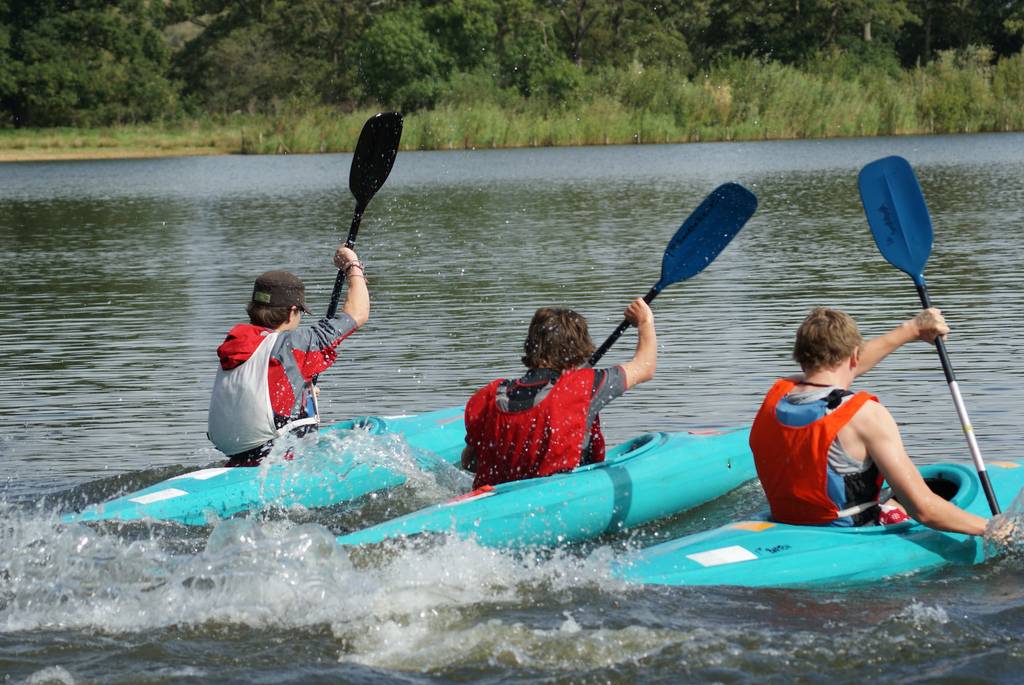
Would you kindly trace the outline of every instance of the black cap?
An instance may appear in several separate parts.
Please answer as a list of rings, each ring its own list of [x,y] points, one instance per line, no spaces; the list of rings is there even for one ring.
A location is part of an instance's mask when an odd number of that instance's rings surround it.
[[[286,271],[270,271],[262,274],[256,279],[251,299],[253,303],[273,307],[286,307],[295,306],[307,314],[313,314],[305,305],[305,290],[303,282],[296,276]]]

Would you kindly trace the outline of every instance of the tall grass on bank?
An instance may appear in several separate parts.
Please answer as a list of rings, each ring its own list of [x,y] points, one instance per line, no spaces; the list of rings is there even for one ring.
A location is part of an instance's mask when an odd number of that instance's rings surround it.
[[[911,70],[826,61],[806,71],[777,63],[745,60],[724,65],[692,79],[666,69],[612,69],[586,74],[568,100],[556,102],[496,88],[487,74],[467,75],[451,83],[442,102],[432,109],[407,114],[402,142],[403,149],[455,149],[809,138],[1024,130],[1024,52],[992,64],[990,50],[974,48],[943,53],[928,65]],[[351,151],[370,109],[342,114],[331,108],[290,103],[273,116],[236,115],[97,130],[0,130],[0,159],[57,156],[111,156],[139,154],[187,154],[229,152],[275,154]]]
[[[0,129],[0,160],[7,158],[25,159],[86,158],[235,153],[241,150],[241,130],[238,121],[220,121],[204,118],[180,122],[165,122],[142,125],[116,126],[97,129]]]
[[[1024,130],[1024,53],[991,64],[991,52],[981,47],[959,52],[945,52],[929,65],[911,70],[866,69],[844,79],[836,68],[811,72],[776,63],[744,59],[690,80],[663,68],[609,70],[586,76],[573,101],[554,103],[497,90],[484,79],[471,79],[465,84],[471,91],[453,93],[434,109],[407,114],[403,139],[403,149],[454,149],[838,137]],[[243,151],[259,153],[350,150],[368,110],[343,116],[325,110],[299,110],[278,115],[257,135],[245,135]]]

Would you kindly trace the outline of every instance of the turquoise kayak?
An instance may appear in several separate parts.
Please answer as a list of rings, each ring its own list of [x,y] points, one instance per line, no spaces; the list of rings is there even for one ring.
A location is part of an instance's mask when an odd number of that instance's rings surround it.
[[[855,584],[932,569],[949,564],[975,565],[985,560],[984,538],[937,531],[912,521],[890,526],[840,527],[787,525],[763,519],[734,522],[707,532],[686,536],[631,553],[618,563],[613,573],[618,577],[633,582],[668,585],[799,586]],[[986,517],[991,514],[976,472],[970,465],[955,463],[920,466],[920,472],[932,490],[967,511]],[[1024,462],[1000,461],[988,463],[988,472],[999,502],[1008,507],[1024,486]]]
[[[406,444],[397,449],[411,456],[411,467],[429,470],[443,463],[458,463],[464,444],[465,430],[460,406],[419,415],[392,417],[359,417],[320,428],[316,443],[293,460],[252,467],[208,468],[179,475],[133,493],[102,503],[89,506],[79,513],[64,515],[63,521],[124,521],[144,519],[202,525],[243,512],[273,507],[327,507],[352,501],[370,493],[398,486],[406,481],[406,475],[395,468],[360,453],[360,446],[380,449],[381,441],[367,446],[361,436],[402,435]]]
[[[488,487],[363,530],[338,537],[341,545],[357,545],[426,534],[451,534],[494,547],[547,546],[583,540],[641,525],[689,509],[721,495],[756,476],[748,444],[749,430],[740,429],[714,434],[648,433],[610,449],[604,462],[581,467],[571,472]]]

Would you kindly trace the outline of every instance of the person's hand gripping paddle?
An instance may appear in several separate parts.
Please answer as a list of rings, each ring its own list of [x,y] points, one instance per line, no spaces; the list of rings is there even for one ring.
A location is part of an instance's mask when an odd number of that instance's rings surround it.
[[[685,221],[672,238],[664,252],[660,279],[643,298],[649,305],[664,288],[677,282],[691,278],[701,272],[717,257],[753,214],[757,206],[757,199],[753,193],[736,183],[726,183],[713,190]],[[631,324],[625,319],[601,346],[593,353],[588,362],[593,367]]]
[[[909,163],[903,157],[891,156],[871,162],[860,171],[858,182],[863,207],[877,247],[886,260],[912,278],[923,306],[928,309],[931,305],[923,272],[931,251],[933,234],[931,219],[918,181]],[[935,344],[960,422],[992,514],[1000,514],[1000,509],[990,482],[943,340],[936,337]]]
[[[357,143],[350,169],[349,188],[356,200],[356,205],[345,247],[354,247],[363,214],[369,202],[387,179],[395,160],[400,142],[403,124],[402,114],[397,112],[385,112],[374,115],[364,124]],[[339,268],[326,316],[329,320],[335,316],[346,274]]]

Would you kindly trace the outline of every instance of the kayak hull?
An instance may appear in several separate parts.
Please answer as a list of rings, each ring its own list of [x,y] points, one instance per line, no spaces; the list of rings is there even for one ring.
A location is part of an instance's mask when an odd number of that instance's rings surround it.
[[[340,545],[357,545],[426,534],[448,534],[471,539],[484,546],[511,548],[530,546],[547,546],[584,540],[630,528],[689,509],[723,494],[756,476],[748,444],[749,430],[735,430],[712,435],[648,433],[609,450],[604,463],[585,466],[568,473],[508,483],[485,489],[337,538]]]
[[[176,522],[188,525],[203,525],[247,511],[261,510],[269,506],[315,508],[343,504],[374,492],[399,486],[406,481],[406,476],[397,470],[360,457],[355,439],[351,447],[338,451],[338,443],[321,440],[315,448],[295,459],[252,467],[210,468],[186,473],[110,501],[89,506],[79,513],[64,515],[63,521],[128,521],[141,519]],[[428,469],[442,462],[453,463],[460,459],[465,433],[461,406],[413,416],[389,417],[361,417],[324,427],[319,431],[320,438],[353,438],[362,435],[402,435],[417,466]]]
[[[672,540],[629,554],[616,565],[613,573],[624,580],[648,584],[683,585],[728,585],[754,587],[773,587],[858,584],[938,568],[949,564],[974,565],[985,560],[984,538],[937,531],[912,521],[890,526],[847,527],[787,525],[763,519],[733,522],[717,529]],[[941,494],[947,490],[951,502],[972,513],[988,517],[989,509],[976,472],[968,464],[950,463],[921,466],[920,471],[931,487]],[[988,464],[988,472],[999,500],[1008,505],[1024,486],[1024,462],[1000,461]]]

